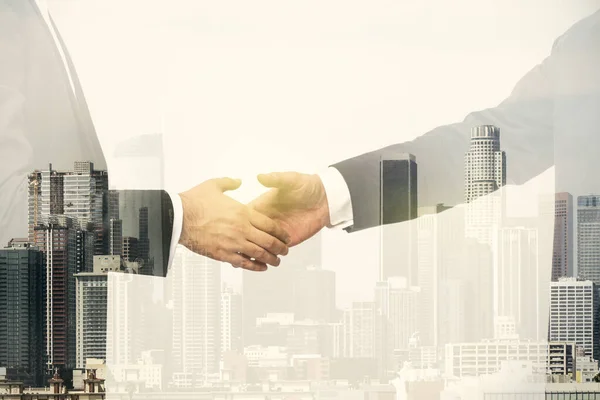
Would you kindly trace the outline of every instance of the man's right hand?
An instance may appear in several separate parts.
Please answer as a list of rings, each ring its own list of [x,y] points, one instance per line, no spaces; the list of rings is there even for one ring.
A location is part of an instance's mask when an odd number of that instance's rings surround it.
[[[187,191],[180,194],[183,208],[183,223],[180,243],[192,251],[216,260],[229,263],[233,266],[255,271],[263,271],[267,269],[267,264],[277,266],[281,263],[278,255],[286,255],[288,251],[287,243],[290,239],[288,234],[273,220],[225,195],[225,191],[238,189],[242,181],[229,178],[221,178],[209,180]]]

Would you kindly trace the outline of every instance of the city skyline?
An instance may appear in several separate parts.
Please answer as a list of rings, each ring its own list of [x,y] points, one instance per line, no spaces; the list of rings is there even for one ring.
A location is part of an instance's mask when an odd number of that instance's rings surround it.
[[[101,332],[103,316],[93,309],[104,303],[87,304],[93,289],[101,295],[108,287],[107,270],[96,270],[96,251],[118,258],[118,270],[139,271],[150,258],[149,206],[139,206],[136,222],[129,222],[127,237],[120,213],[126,200],[105,188],[106,174],[94,171],[92,163],[76,162],[72,174],[49,169],[30,174],[29,223],[38,225],[32,230],[36,245],[48,248],[48,239],[61,231],[55,252],[63,251],[62,263],[47,259],[47,267],[66,269],[74,279],[76,290],[62,299],[68,310],[47,308],[50,317],[45,331],[55,336],[55,322],[77,311],[76,331],[69,327],[66,342],[47,341],[48,364],[84,369],[86,359],[107,358],[109,367],[118,372],[113,383],[123,378],[124,368],[141,360],[149,366],[138,370],[153,387],[190,389],[213,383],[223,367],[218,361],[226,355],[232,372],[241,365],[231,357],[240,354],[261,377],[264,357],[273,357],[269,368],[282,368],[284,358],[298,371],[277,373],[278,378],[308,376],[306,368],[318,368],[318,379],[329,379],[342,371],[336,360],[373,360],[355,365],[360,370],[387,383],[406,361],[419,368],[448,366],[448,346],[461,344],[461,349],[483,341],[510,340],[516,343],[539,340],[536,365],[544,364],[544,342],[540,308],[530,307],[526,295],[540,296],[544,291],[515,292],[514,283],[530,289],[545,280],[526,271],[537,268],[538,228],[497,224],[504,220],[486,215],[502,209],[480,206],[480,197],[504,193],[506,157],[499,149],[499,130],[488,126],[473,129],[475,151],[466,151],[466,171],[472,172],[481,166],[491,164],[497,179],[479,191],[477,178],[466,178],[468,204],[455,207],[439,204],[417,206],[417,160],[412,154],[381,161],[384,192],[381,199],[407,198],[402,209],[381,207],[381,215],[403,212],[409,252],[403,276],[391,275],[373,285],[372,301],[354,302],[349,308],[336,304],[336,275],[321,265],[321,239],[317,236],[301,257],[267,275],[253,274],[242,292],[232,289],[221,276],[221,267],[179,247],[166,295],[172,301],[154,312],[151,303],[136,304],[124,298],[118,302],[128,310],[124,315],[137,315],[114,339],[85,328],[85,318],[95,318]],[[149,349],[161,341],[130,342],[133,332],[143,336],[159,325],[147,318],[171,321],[172,347]],[[552,221],[561,221],[553,236],[556,244],[557,229],[564,238],[565,223],[570,224],[567,207],[557,193]],[[473,224],[488,237],[481,243],[457,240],[451,233]],[[158,360],[173,373],[153,381],[147,374],[156,369]],[[387,233],[382,248],[392,249],[399,236]],[[118,347],[104,354],[97,346],[104,340]],[[582,345],[577,338],[556,336],[551,343],[569,341]],[[261,293],[270,275],[270,286],[280,292]],[[488,371],[499,371],[502,359],[491,362]],[[485,272],[485,264],[492,268],[492,259],[499,260],[493,272]],[[264,297],[262,301],[251,301],[253,292]],[[484,219],[464,218],[474,211]],[[476,144],[484,135],[492,144]],[[410,188],[406,193],[397,191],[394,185]],[[89,269],[89,256],[94,255],[94,269]],[[302,354],[321,355],[308,361]],[[446,257],[458,257],[453,264],[447,264]],[[448,330],[453,320],[461,326]],[[147,309],[139,315],[135,310],[141,306]],[[386,264],[383,251],[381,272]],[[596,356],[588,351],[581,356]],[[106,326],[115,327],[116,319]],[[98,185],[92,176],[100,176]],[[574,367],[563,373],[574,373]],[[490,176],[479,177],[486,182]]]

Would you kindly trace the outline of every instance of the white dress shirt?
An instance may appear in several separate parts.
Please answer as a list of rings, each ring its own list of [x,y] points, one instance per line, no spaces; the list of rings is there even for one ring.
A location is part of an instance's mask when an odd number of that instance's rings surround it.
[[[344,179],[337,169],[330,167],[318,174],[321,179],[325,189],[330,213],[330,223],[327,227],[342,229],[352,225],[353,223],[353,216],[350,192]],[[182,232],[183,216],[183,209],[181,199],[178,193],[167,192],[172,202],[174,214],[173,226],[168,265],[168,269],[172,264],[173,260],[178,243]],[[37,5],[47,25],[61,56],[74,95],[76,95],[71,72],[66,61],[65,52],[61,45],[51,22],[46,0],[36,0]]]
[[[353,225],[353,212],[350,193],[347,184],[339,171],[335,167],[330,167],[319,174],[325,189],[329,208],[330,220],[329,228],[333,228],[342,229]]]

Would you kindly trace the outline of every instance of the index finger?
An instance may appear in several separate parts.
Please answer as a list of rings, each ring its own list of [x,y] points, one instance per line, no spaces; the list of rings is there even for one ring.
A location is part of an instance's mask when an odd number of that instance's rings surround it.
[[[290,237],[288,233],[277,223],[271,219],[260,213],[254,210],[250,210],[250,223],[256,228],[268,234],[281,241],[283,245],[287,246],[290,241]]]

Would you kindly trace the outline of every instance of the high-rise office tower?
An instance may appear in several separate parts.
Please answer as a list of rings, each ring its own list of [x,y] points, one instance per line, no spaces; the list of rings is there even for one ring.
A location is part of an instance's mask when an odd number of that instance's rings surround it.
[[[209,375],[219,371],[220,352],[221,348],[220,342],[221,336],[220,332],[221,290],[221,267],[219,263],[208,258],[197,255],[182,247],[178,247],[170,274],[171,278],[173,302],[173,351],[174,373],[194,386],[203,384]]]
[[[63,174],[64,188],[64,214],[71,217],[76,218],[83,228],[94,232],[94,254],[105,254],[107,249],[104,242],[105,238],[104,216],[107,214],[107,204],[105,203],[108,187],[108,178],[104,171],[95,171],[92,162],[86,161],[76,161],[72,172]]]
[[[562,192],[564,193],[556,193],[555,198],[554,217],[555,215],[554,230],[554,235],[552,261],[552,280],[556,281],[561,277],[573,276],[574,269],[573,264],[573,199],[570,193]]]
[[[416,222],[417,226],[418,282],[421,290],[418,305],[418,326],[420,343],[425,346],[438,344],[438,317],[440,281],[445,278],[444,263],[444,254],[448,244],[446,238],[457,228],[452,226],[452,218],[447,218],[438,214],[451,208],[438,203],[436,206],[419,207],[418,212],[419,218]]]
[[[439,332],[438,339],[440,346],[444,346],[450,343],[457,343],[466,341],[468,328],[469,294],[469,287],[467,281],[460,279],[452,278],[441,281],[439,295],[440,299],[439,308],[439,320],[438,318]]]
[[[597,284],[600,284],[600,195],[587,195],[585,196],[578,196],[577,223],[577,259],[578,277],[586,280],[590,280]]]
[[[130,262],[134,262],[138,259],[139,255],[138,248],[138,239],[133,237],[123,237],[123,247],[122,258],[126,261]]]
[[[120,219],[120,195],[119,191],[115,190],[109,190],[108,193],[108,220],[115,219]]]
[[[242,295],[233,291],[233,289],[224,285],[221,294],[221,353],[232,351],[242,352],[243,348],[242,333],[243,320],[242,311]]]
[[[7,367],[12,367],[24,370],[29,378],[26,384],[31,385],[43,385],[44,339],[44,269],[42,253],[27,242],[20,242],[12,240],[5,249],[0,249],[0,366]]]
[[[350,308],[344,311],[343,322],[346,347],[347,354],[344,355],[349,358],[363,358],[376,359],[375,333],[376,311],[376,306],[375,302],[354,302]]]
[[[111,219],[109,222],[109,234],[108,241],[109,255],[122,255],[123,253],[124,238],[123,237],[123,227],[122,220],[118,219]]]
[[[50,215],[66,215],[73,218],[76,223],[80,225],[81,229],[88,231],[94,236],[94,240],[92,252],[96,254],[104,254],[108,249],[106,243],[107,229],[105,220],[108,210],[107,198],[108,178],[106,171],[97,171],[93,169],[93,163],[85,161],[79,161],[74,163],[73,171],[55,171],[50,163],[47,170],[32,172],[29,176],[29,205],[28,210],[29,240],[33,241],[33,231],[38,224],[44,222]],[[87,268],[91,269],[91,264]]]
[[[82,272],[90,272],[93,267],[93,259],[96,241],[95,240],[96,237],[93,231],[84,230],[77,226],[76,231],[75,253],[76,255],[76,266],[75,270],[77,273]]]
[[[379,374],[382,379],[389,379],[395,375],[395,367],[392,356],[395,350],[407,350],[409,346],[409,339],[418,333],[417,318],[417,310],[419,287],[408,287],[408,280],[403,277],[391,277],[385,282],[377,282],[375,293],[375,321],[374,338],[375,354],[379,367]]]
[[[481,243],[490,244],[494,225],[500,222],[503,207],[501,195],[492,194],[506,184],[506,155],[500,148],[500,129],[491,125],[472,127],[470,147],[465,156],[465,203],[469,204],[466,217],[467,221],[466,232],[468,237],[477,239]]]
[[[101,255],[107,254],[108,250],[108,241],[107,239],[109,234],[108,225],[109,204],[108,191],[109,186],[108,179],[108,172],[105,170],[96,170],[92,169],[92,176],[95,182],[95,206],[92,213],[92,218],[94,222],[94,229],[96,238],[95,245],[94,254]]]
[[[34,227],[38,225],[41,221],[42,197],[42,176],[41,171],[35,171],[28,175],[28,239],[30,243],[33,243],[34,237]]]
[[[106,360],[107,334],[107,314],[108,272],[116,272],[120,270],[119,256],[94,256],[93,263],[93,271],[75,274],[76,284],[76,368],[85,368],[86,358],[95,358]]]
[[[491,125],[484,125],[472,128],[470,148],[465,155],[465,202],[469,203],[478,198],[489,194],[497,190],[506,184],[506,157],[505,152],[500,149],[500,129]]]
[[[584,356],[591,356],[596,360],[600,359],[600,322],[598,313],[600,309],[600,301],[596,284],[589,280],[580,280],[570,277],[568,278],[560,278],[558,282],[550,282],[550,316],[548,340],[556,342],[575,342],[578,346],[584,348]]]
[[[149,238],[149,220],[148,207],[141,207],[139,210],[139,227],[138,250],[138,254],[140,258],[145,262],[143,263],[148,263],[149,259],[149,251],[150,247]]]
[[[64,173],[53,170],[51,163],[48,168],[49,169],[41,171],[41,192],[42,198],[41,213],[44,218],[50,215],[59,215],[64,213]]]
[[[61,215],[59,216],[50,216],[47,223],[38,225],[35,229],[34,238],[34,246],[38,247],[44,254],[45,264],[45,284],[45,314],[46,318],[45,333],[47,364],[49,368],[56,366],[69,369],[75,366],[75,357],[75,278],[77,253],[76,249],[77,225],[72,218]]]
[[[416,235],[414,223],[395,224],[387,225],[396,221],[407,221],[416,219],[418,214],[417,183],[417,165],[415,156],[411,154],[386,154],[380,161],[379,175],[380,183],[380,203],[379,212],[381,237],[380,242],[381,249],[380,260],[380,281],[385,281],[388,277],[405,276],[412,285],[417,284]]]
[[[545,325],[540,321],[545,315],[540,307],[540,299],[547,295],[547,291],[541,285],[547,286],[548,276],[540,276],[543,270],[539,265],[539,245],[538,230],[534,228],[514,227],[507,227],[499,230],[497,238],[497,258],[498,262],[495,274],[494,301],[496,313],[496,319],[505,317],[512,318],[516,325],[516,329],[521,339],[542,340],[546,337],[545,332],[541,333],[541,327]]]

